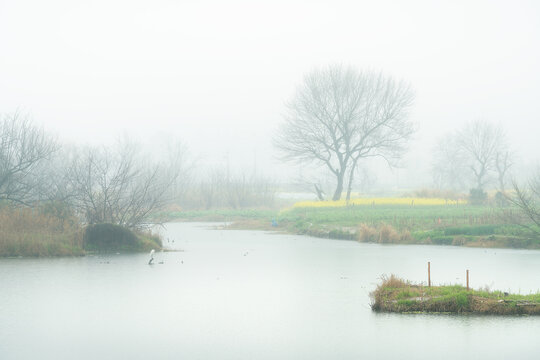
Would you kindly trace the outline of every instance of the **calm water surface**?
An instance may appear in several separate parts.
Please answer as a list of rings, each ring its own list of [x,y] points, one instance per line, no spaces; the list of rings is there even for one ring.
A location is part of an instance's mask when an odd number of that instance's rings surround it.
[[[54,259],[0,259],[0,359],[380,359],[540,359],[540,317],[530,317],[376,314],[369,309],[369,292],[373,290],[381,275],[393,273],[414,281],[426,281],[426,263],[431,260],[434,283],[464,283],[465,269],[470,269],[472,286],[528,293],[540,289],[540,251],[423,246],[388,246],[250,231],[209,230],[207,224],[167,224],[164,234],[171,247],[182,251],[156,254],[156,265],[148,266],[148,254],[94,256]]]

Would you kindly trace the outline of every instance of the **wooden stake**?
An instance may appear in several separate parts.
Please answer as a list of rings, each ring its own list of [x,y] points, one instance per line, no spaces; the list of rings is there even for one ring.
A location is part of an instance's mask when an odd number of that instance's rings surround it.
[[[430,262],[428,262],[428,287],[431,287],[430,272]]]
[[[469,270],[466,270],[466,277],[467,291],[469,291]]]

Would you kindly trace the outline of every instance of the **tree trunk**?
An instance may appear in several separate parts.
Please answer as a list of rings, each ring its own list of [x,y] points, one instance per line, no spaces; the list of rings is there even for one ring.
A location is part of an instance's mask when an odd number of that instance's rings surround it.
[[[477,183],[477,189],[482,189],[483,191],[484,185],[483,176],[482,176],[478,178]]]
[[[317,184],[314,184],[315,189],[317,196],[320,201],[324,201],[324,195],[323,191],[319,188]]]
[[[350,199],[350,197],[352,189],[352,185],[354,177],[354,173],[356,168],[357,160],[359,159],[355,159],[351,167],[348,184],[346,199],[347,203]]]
[[[332,199],[333,201],[337,201],[340,200],[343,189],[343,184],[345,172],[343,170],[336,174],[337,180],[337,184],[335,192]]]
[[[346,197],[346,198],[347,203],[350,199],[352,184],[353,183],[349,183],[348,186]]]

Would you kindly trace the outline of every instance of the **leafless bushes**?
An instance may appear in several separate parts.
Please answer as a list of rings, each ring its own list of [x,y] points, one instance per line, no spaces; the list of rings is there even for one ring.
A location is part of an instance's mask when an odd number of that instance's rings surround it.
[[[181,143],[164,142],[166,149],[150,149],[125,138],[113,146],[89,147],[60,146],[53,138],[32,124],[27,118],[15,114],[5,116],[0,121],[0,202],[33,208],[48,207],[50,215],[63,219],[76,214],[81,222],[86,224],[111,223],[134,229],[140,229],[159,221],[157,214],[168,205],[203,209],[224,208],[267,207],[273,204],[276,187],[272,181],[262,176],[241,174],[236,176],[227,171],[215,169],[196,180],[194,171],[195,163],[190,160],[187,150]]]
[[[42,198],[41,187],[43,173],[39,171],[44,162],[49,159],[54,152],[58,150],[58,146],[55,140],[41,129],[37,127],[27,118],[17,113],[5,115],[0,120],[0,199],[20,204],[28,204]]]
[[[435,198],[453,200],[458,200],[464,197],[463,195],[455,191],[450,190],[436,189],[432,189],[424,188],[414,192],[414,197],[425,198]]]
[[[157,161],[144,152],[139,145],[126,141],[120,142],[117,147],[99,148],[75,148],[67,146],[61,148],[55,140],[41,129],[33,125],[28,119],[17,114],[4,116],[0,121],[0,200],[12,206],[16,205],[39,209],[45,203],[52,212],[50,214],[62,219],[66,218],[66,210],[71,216],[74,212],[87,224],[108,222],[131,228],[140,228],[146,225],[151,214],[170,201],[174,201],[180,190],[179,185],[184,185],[180,180],[186,180],[184,149],[177,146],[172,148]]]
[[[182,206],[198,209],[227,208],[234,209],[252,207],[271,207],[275,201],[276,184],[270,179],[255,174],[249,175],[244,174],[234,175],[225,170],[219,169],[212,169],[207,175],[202,177],[197,185],[190,187]]]
[[[514,181],[513,186],[514,190],[514,194],[506,197],[510,202],[519,209],[520,216],[513,216],[512,218],[513,222],[517,223],[527,228],[537,234],[540,234],[540,168],[538,168],[533,176],[529,180],[525,186],[521,185]]]
[[[135,143],[124,142],[113,148],[88,148],[78,151],[68,169],[68,181],[73,191],[71,202],[76,210],[88,224],[111,223],[134,229],[139,229],[148,225],[149,215],[173,200],[175,187],[177,181],[181,175],[179,167],[166,162],[151,161]]]
[[[432,171],[435,184],[440,188],[449,188],[453,190],[463,190],[470,188],[483,191],[487,185],[491,184],[496,178],[498,190],[504,192],[507,178],[513,163],[513,156],[509,148],[503,129],[487,121],[477,120],[466,124],[463,129],[441,139],[434,150],[434,158],[432,166]]]

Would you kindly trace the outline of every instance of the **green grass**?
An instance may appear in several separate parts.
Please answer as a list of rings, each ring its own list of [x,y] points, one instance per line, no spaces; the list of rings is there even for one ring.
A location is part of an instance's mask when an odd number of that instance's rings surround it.
[[[412,206],[406,205],[379,205],[377,206],[353,206],[333,208],[294,208],[280,212],[279,217],[280,221],[338,225],[343,226],[355,226],[361,223],[372,225],[383,223],[390,225],[399,230],[404,229],[423,229],[441,226],[489,225],[500,222],[501,211],[489,207],[462,205]]]
[[[362,206],[333,207],[309,207],[288,209],[280,212],[278,219],[281,226],[299,233],[332,238],[353,238],[350,233],[357,233],[356,238],[361,241],[386,243],[452,245],[525,248],[540,248],[540,239],[525,228],[508,223],[508,212],[513,210],[482,206],[460,205],[426,205],[422,206],[398,205],[364,205]]]
[[[232,221],[249,219],[250,220],[261,220],[270,221],[277,216],[278,212],[277,210],[265,209],[214,209],[210,210],[200,210],[174,211],[157,214],[168,219],[186,221]]]
[[[372,309],[376,311],[397,312],[440,312],[473,313],[510,315],[520,314],[540,315],[540,293],[524,295],[518,294],[509,294],[499,291],[492,291],[467,289],[460,285],[430,286],[416,285],[393,276],[384,278],[382,282],[371,294],[372,300]]]

